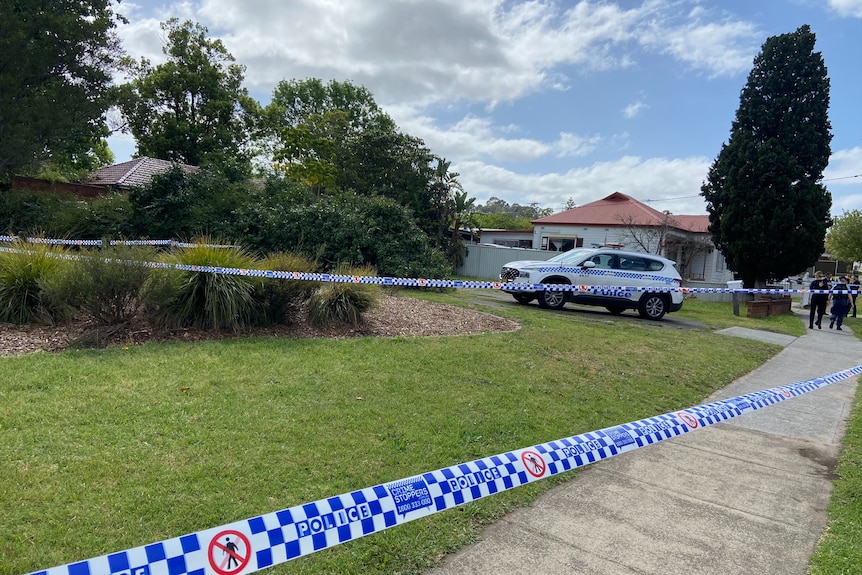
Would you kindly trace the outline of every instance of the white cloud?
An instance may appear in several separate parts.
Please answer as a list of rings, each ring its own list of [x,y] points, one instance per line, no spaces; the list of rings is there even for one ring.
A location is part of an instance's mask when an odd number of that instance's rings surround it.
[[[713,18],[712,13],[698,6],[688,14],[688,20],[679,25],[667,13],[660,15],[667,19],[650,23],[648,27],[640,36],[640,40],[644,46],[668,55],[687,64],[693,69],[706,71],[710,77],[733,76],[750,69],[754,58],[763,39],[763,34],[753,23],[726,17],[721,21],[704,21],[704,18]]]
[[[476,161],[459,163],[457,171],[462,174],[460,181],[469,194],[476,197],[480,205],[493,196],[524,205],[536,203],[560,211],[570,196],[578,206],[594,201],[618,191],[636,198],[660,210],[669,210],[673,213],[682,215],[705,214],[705,203],[700,195],[700,187],[711,161],[705,158],[690,158],[680,159],[624,157],[615,161],[598,163],[561,173],[535,174],[518,174],[500,167]]]
[[[628,119],[631,119],[635,117],[643,110],[650,107],[642,101],[638,101],[627,106],[622,110],[623,116]]]
[[[849,17],[862,18],[862,0],[829,0],[829,7],[843,17]]]
[[[585,137],[574,134],[563,132],[554,146],[557,151],[556,157],[575,157],[584,156],[595,150],[603,139],[597,135]]]
[[[833,216],[839,216],[845,211],[860,209],[862,205],[862,146],[834,152],[830,158],[830,163],[824,174],[824,182],[832,196],[833,203],[831,212]]]
[[[833,152],[830,158],[829,164],[824,173],[824,180],[833,180],[830,185],[836,184],[843,185],[838,182],[853,182],[855,176],[862,174],[862,147],[853,147],[855,148],[846,149]],[[854,182],[855,185],[862,185],[862,177]]]
[[[396,122],[401,130],[414,136],[421,138],[430,149],[435,151],[446,150],[445,154],[451,159],[456,158],[461,161],[483,158],[499,162],[521,162],[533,160],[545,156],[551,152],[552,146],[534,139],[506,137],[504,134],[519,131],[515,126],[496,127],[491,118],[483,118],[472,116],[466,116],[452,126],[438,127],[432,118],[418,114],[410,107],[396,107],[387,110]]]
[[[137,61],[143,57],[156,64],[164,61],[165,57],[162,51],[166,35],[159,25],[172,17],[178,18],[181,22],[187,20],[196,21],[196,15],[192,6],[187,2],[172,4],[169,8],[161,7],[151,14],[146,13],[140,4],[133,2],[124,2],[118,6],[117,11],[128,19],[129,23],[118,27],[119,34],[123,42],[124,50]]]
[[[751,42],[753,25],[728,18],[718,24],[707,21],[708,13],[701,9],[686,11],[699,0],[644,0],[639,4],[586,0],[571,4],[545,0],[513,2],[498,0],[351,0],[335,1],[297,0],[287,3],[277,0],[204,0],[175,4],[151,17],[162,21],[171,15],[203,23],[247,69],[246,80],[252,92],[268,94],[281,79],[315,77],[349,80],[370,88],[380,104],[409,101],[417,105],[460,100],[491,103],[513,101],[540,90],[569,88],[574,81],[571,75],[636,66],[641,49],[667,55],[711,76],[735,74],[749,67],[754,53]],[[123,3],[122,7],[132,22],[122,33],[131,54],[149,56],[160,53],[161,45],[156,21],[135,19],[141,12],[135,3]]]

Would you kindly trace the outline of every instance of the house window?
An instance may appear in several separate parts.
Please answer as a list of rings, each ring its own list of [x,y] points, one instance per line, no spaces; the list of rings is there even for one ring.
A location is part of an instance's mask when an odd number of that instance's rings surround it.
[[[715,266],[715,272],[722,272],[726,271],[726,263],[724,258],[719,250],[714,250]]]
[[[542,249],[545,250],[559,252],[568,251],[577,247],[583,247],[583,238],[573,237],[549,236],[542,236]]]
[[[496,239],[493,244],[509,247],[521,248],[532,249],[532,239]]]

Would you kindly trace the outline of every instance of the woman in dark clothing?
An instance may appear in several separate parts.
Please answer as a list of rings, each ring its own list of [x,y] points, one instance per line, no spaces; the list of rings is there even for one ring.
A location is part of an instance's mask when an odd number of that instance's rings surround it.
[[[826,293],[811,293],[809,307],[810,311],[809,316],[809,329],[813,329],[814,325],[821,329],[822,318],[825,314],[829,295]],[[820,271],[815,272],[815,279],[810,285],[809,290],[830,290],[830,285],[824,278],[824,274]]]
[[[842,330],[843,319],[850,310],[851,306],[850,296],[846,293],[834,293],[832,296],[832,303],[830,323],[830,329],[837,325],[837,330]],[[848,292],[847,277],[841,276],[838,282],[831,288],[837,292],[843,291]]]

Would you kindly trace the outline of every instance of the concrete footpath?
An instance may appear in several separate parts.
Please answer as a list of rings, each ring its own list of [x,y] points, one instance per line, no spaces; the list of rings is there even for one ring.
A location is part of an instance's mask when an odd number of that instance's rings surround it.
[[[529,508],[518,509],[484,531],[481,541],[450,556],[427,575],[502,574],[559,575],[731,574],[806,575],[809,559],[824,528],[834,469],[856,388],[856,377],[750,414],[588,466],[571,481],[546,493]],[[785,345],[785,349],[761,367],[716,393],[709,402],[784,384],[807,380],[862,364],[862,344],[846,326],[843,331],[830,330],[825,320],[822,331],[815,329],[798,338],[739,328],[721,331],[729,337],[748,337]],[[807,323],[807,310],[795,310],[798,315]]]

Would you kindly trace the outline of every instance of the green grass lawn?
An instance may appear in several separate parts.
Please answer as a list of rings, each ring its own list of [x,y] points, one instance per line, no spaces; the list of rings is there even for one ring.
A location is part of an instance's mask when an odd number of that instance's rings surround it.
[[[810,575],[849,575],[862,573],[862,403],[858,402],[861,386],[857,391],[857,399],[849,418],[846,433],[842,443],[842,452],[835,472],[838,478],[833,483],[833,492],[828,510],[829,522],[812,558],[809,571]],[[862,318],[846,318],[845,323],[853,330],[857,337],[862,336]]]
[[[0,359],[0,574],[19,574],[129,548],[470,460],[694,405],[778,352],[778,346],[715,334],[710,330],[655,329],[651,322],[585,321],[531,307],[514,306],[492,311],[520,321],[523,329],[513,333],[455,337],[322,340],[252,339],[186,344],[160,344]],[[474,540],[481,527],[572,474],[526,486],[269,569],[268,573],[417,573],[448,553]],[[730,305],[697,303],[683,309],[708,326],[743,325],[793,333],[800,321],[725,319]],[[414,295],[471,306],[460,293],[420,292]]]

